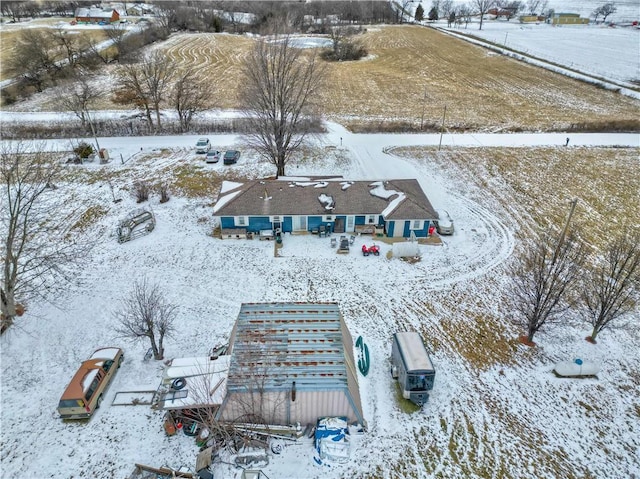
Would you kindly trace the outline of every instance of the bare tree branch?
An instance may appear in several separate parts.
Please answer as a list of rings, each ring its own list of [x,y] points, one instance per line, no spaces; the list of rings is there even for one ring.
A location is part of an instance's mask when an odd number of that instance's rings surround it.
[[[588,272],[583,283],[581,297],[590,323],[593,327],[590,341],[595,342],[597,335],[604,329],[608,327],[620,317],[634,310],[639,300],[640,278],[640,235],[628,229],[614,239],[608,246],[603,259]]]
[[[560,244],[555,244],[555,240],[548,235],[541,235],[534,244],[524,254],[520,261],[511,268],[513,299],[513,307],[518,319],[527,330],[527,341],[531,342],[536,332],[542,328],[545,324],[559,320],[563,314],[571,307],[569,295],[576,286],[576,282],[584,261],[585,252],[582,243],[578,241],[575,234],[571,232]]]
[[[149,340],[156,360],[164,359],[164,338],[172,335],[175,331],[174,323],[176,307],[166,300],[166,296],[157,284],[151,284],[145,278],[135,282],[132,292],[127,298],[123,299],[121,308],[113,314],[118,323],[116,332],[127,338],[135,340]]]
[[[178,74],[178,78],[173,87],[170,99],[170,103],[177,112],[180,125],[183,132],[188,130],[193,119],[197,114],[205,109],[210,95],[209,89],[202,83],[197,80],[196,75],[196,69],[190,68]]]
[[[17,301],[25,302],[35,298],[51,299],[49,295],[62,287],[73,278],[78,261],[88,253],[89,243],[80,243],[70,231],[78,215],[78,208],[71,208],[56,191],[55,185],[60,176],[61,168],[59,163],[47,160],[46,156],[40,152],[37,145],[18,143],[14,145],[4,145],[0,150],[0,178],[2,182],[2,193],[0,197],[0,217],[2,222],[0,254],[3,258],[3,272],[0,290],[3,328],[13,323],[16,313]]]
[[[285,167],[294,151],[300,147],[309,131],[306,120],[311,112],[312,98],[322,83],[324,72],[314,52],[305,58],[301,55],[302,50],[292,47],[289,36],[269,40],[260,39],[244,64],[244,72],[246,79],[245,87],[242,97],[246,110],[251,133],[247,135],[248,142],[259,154],[276,166],[278,176],[285,175]]]

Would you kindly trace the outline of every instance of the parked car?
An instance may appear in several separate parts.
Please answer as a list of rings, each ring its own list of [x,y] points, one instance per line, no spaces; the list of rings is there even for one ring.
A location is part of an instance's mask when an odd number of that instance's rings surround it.
[[[201,138],[197,141],[195,150],[196,154],[204,154],[208,152],[211,148],[211,144],[208,138]]]
[[[206,154],[206,155],[205,159],[206,163],[216,163],[219,161],[221,152],[217,150],[209,150]]]
[[[97,349],[87,360],[83,361],[79,369],[74,376],[59,401],[58,412],[63,419],[84,419],[88,418],[99,408],[102,401],[104,392],[114,377],[124,359],[123,349],[113,347]]]
[[[435,221],[436,231],[441,235],[452,235],[454,232],[454,223],[448,212],[445,210],[440,209],[435,211],[438,215],[438,219],[439,220]]]
[[[240,152],[237,150],[227,150],[224,155],[223,160],[223,161],[225,165],[235,164],[238,160],[240,156]]]

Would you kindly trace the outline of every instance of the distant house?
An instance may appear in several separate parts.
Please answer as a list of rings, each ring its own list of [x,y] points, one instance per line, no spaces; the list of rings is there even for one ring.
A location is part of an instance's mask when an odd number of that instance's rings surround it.
[[[563,25],[584,24],[588,24],[590,19],[586,18],[582,18],[579,14],[569,13],[554,13],[547,21],[554,25]]]
[[[496,19],[501,18],[499,17],[504,17],[508,20],[515,16],[517,9],[513,8],[505,7],[507,8],[492,8],[487,11],[487,14],[494,15]]]
[[[545,21],[546,17],[541,15],[523,15],[519,17],[519,22],[522,23],[536,23]]]
[[[109,8],[110,9],[105,9],[94,7],[89,8],[76,8],[75,17],[76,22],[81,23],[97,24],[101,23],[112,23],[120,21],[120,15],[117,10]]]
[[[269,230],[284,232],[317,232],[320,228],[337,233],[366,233],[408,238],[412,233],[417,237],[426,237],[437,214],[416,179],[374,181],[349,181],[339,177],[283,178],[272,180],[255,180],[243,184],[224,182],[217,202],[214,208],[214,215],[219,221],[224,235],[225,231],[253,233]]]
[[[241,306],[237,321],[232,331],[229,344],[230,361],[226,383],[226,396],[216,415],[217,420],[235,422],[256,422],[274,425],[315,424],[318,418],[326,416],[341,416],[365,426],[359,390],[352,337],[342,317],[337,303],[246,303]]]

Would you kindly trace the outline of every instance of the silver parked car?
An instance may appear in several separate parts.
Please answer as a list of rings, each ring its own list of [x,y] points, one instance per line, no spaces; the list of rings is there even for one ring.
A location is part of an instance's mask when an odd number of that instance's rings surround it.
[[[216,150],[209,150],[206,154],[205,158],[205,162],[208,163],[218,163],[221,154],[220,151]]]
[[[436,231],[441,235],[452,235],[454,232],[454,223],[447,210],[440,209],[435,211],[438,215],[438,219],[439,220],[435,221]]]

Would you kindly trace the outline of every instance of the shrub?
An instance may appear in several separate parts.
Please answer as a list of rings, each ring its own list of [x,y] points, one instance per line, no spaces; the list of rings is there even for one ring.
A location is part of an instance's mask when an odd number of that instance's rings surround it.
[[[141,203],[148,200],[150,192],[150,187],[145,181],[139,181],[134,184],[134,190],[137,203]]]
[[[328,61],[351,61],[358,60],[366,56],[369,52],[362,45],[355,41],[342,40],[337,48],[324,50],[321,55],[322,58]]]
[[[160,199],[160,203],[164,203],[168,202],[170,198],[167,184],[163,184],[159,186]]]
[[[91,155],[95,152],[94,148],[91,144],[84,142],[80,142],[73,150],[73,151],[79,158],[84,159],[88,158]]]

